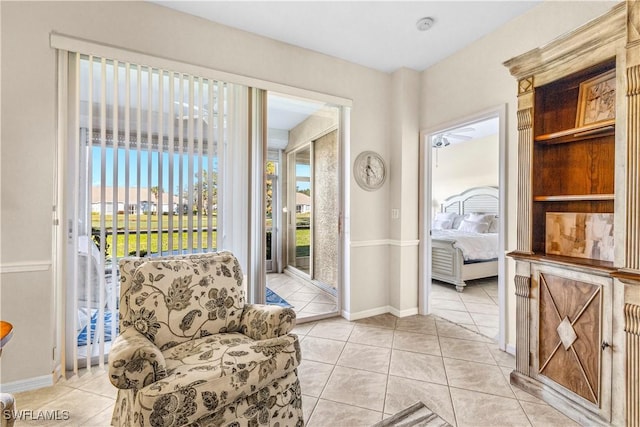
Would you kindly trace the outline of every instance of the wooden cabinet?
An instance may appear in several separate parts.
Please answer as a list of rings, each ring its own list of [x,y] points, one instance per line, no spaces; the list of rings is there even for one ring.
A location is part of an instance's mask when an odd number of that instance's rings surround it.
[[[563,397],[576,402],[606,420],[610,420],[611,406],[611,379],[612,353],[609,348],[612,338],[612,321],[611,314],[613,281],[608,275],[569,269],[542,263],[533,263],[531,276],[532,284],[538,304],[534,328],[538,331],[536,356],[530,375]]]
[[[516,368],[511,376],[512,383],[539,397],[582,424],[640,426],[640,202],[640,1],[621,2],[605,15],[542,47],[523,54],[504,63],[518,80],[518,176],[517,247],[509,254],[515,261],[516,329]],[[611,221],[605,238],[595,232],[596,220]],[[574,221],[566,226],[566,217]]]

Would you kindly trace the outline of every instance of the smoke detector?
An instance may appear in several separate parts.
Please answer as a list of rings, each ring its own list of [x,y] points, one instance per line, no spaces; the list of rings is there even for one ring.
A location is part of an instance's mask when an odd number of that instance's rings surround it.
[[[419,19],[416,24],[417,29],[420,31],[426,31],[428,30],[434,25],[435,21],[432,17],[426,17]]]

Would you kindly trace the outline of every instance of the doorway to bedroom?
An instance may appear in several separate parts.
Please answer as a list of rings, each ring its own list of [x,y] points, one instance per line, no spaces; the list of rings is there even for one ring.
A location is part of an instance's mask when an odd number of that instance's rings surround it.
[[[422,134],[423,154],[421,162],[424,177],[423,186],[423,235],[428,239],[422,239],[422,279],[423,295],[420,299],[421,311],[436,315],[496,341],[503,349],[505,324],[504,307],[504,195],[504,109],[500,108],[446,125],[437,127]]]

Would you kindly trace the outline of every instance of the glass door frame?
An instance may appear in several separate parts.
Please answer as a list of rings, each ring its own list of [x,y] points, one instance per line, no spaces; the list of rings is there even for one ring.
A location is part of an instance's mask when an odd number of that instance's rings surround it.
[[[313,280],[314,275],[313,266],[314,218],[314,177],[313,140],[301,145],[286,153],[287,157],[287,188],[285,189],[287,196],[287,230],[286,235],[287,245],[286,258],[285,263],[287,268],[291,268],[308,279]],[[311,206],[309,213],[309,262],[308,271],[304,271],[296,265],[297,253],[297,243],[292,245],[291,240],[293,234],[293,241],[297,242],[297,209],[296,204],[297,182],[297,163],[295,160],[297,154],[306,150],[309,152],[309,178]],[[296,252],[295,259],[291,261],[291,247],[293,246]]]
[[[271,256],[269,260],[265,258],[265,269],[267,273],[279,272],[280,268],[279,244],[280,226],[281,217],[279,205],[280,187],[279,171],[280,165],[276,162],[276,174],[266,174],[266,181],[271,181],[271,188],[272,192],[271,197],[271,227],[266,226],[266,217],[265,220],[265,233],[271,232],[271,239],[265,241],[266,251],[270,251]],[[265,193],[266,191],[266,182],[265,184]]]

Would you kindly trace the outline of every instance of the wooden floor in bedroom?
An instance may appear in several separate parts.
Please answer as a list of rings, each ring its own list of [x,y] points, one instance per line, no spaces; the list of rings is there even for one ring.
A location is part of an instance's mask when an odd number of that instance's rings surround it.
[[[467,285],[462,293],[456,291],[455,286],[435,280],[432,283],[432,314],[433,314],[465,327],[497,341],[499,329],[498,276],[467,281]]]

